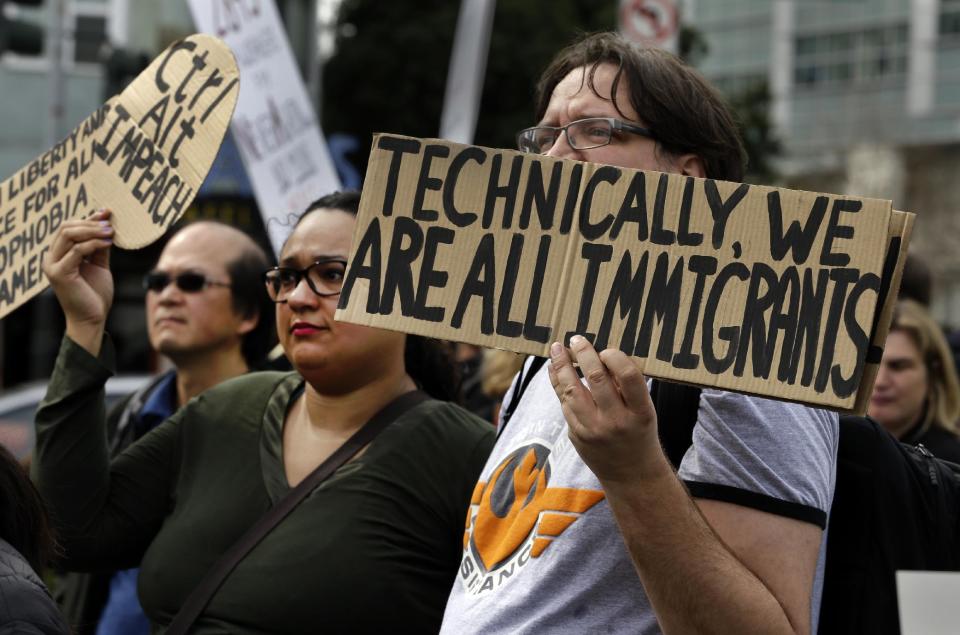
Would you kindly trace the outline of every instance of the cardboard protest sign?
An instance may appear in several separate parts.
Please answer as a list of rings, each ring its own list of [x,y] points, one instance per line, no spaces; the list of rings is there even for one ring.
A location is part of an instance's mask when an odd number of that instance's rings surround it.
[[[58,228],[66,220],[85,217],[100,208],[111,208],[117,246],[139,248],[159,238],[187,209],[211,166],[230,121],[238,94],[239,76],[232,53],[220,40],[208,35],[194,35],[172,44],[119,95],[110,99],[67,135],[63,140],[0,184],[0,318],[14,310],[48,286],[40,266]]]
[[[874,335],[885,328],[876,318],[892,281],[898,280],[897,255],[883,276],[890,238],[895,236],[905,252],[910,215],[893,212],[889,201],[798,191],[641,171],[393,135],[378,135],[374,141],[352,250],[336,319],[545,356],[551,343],[581,333],[599,348],[616,347],[642,360],[643,372],[654,377],[769,396],[846,410],[855,410]]]

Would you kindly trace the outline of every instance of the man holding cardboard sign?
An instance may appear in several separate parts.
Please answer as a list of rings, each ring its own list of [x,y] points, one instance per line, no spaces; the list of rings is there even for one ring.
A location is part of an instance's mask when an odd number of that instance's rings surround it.
[[[529,362],[504,402],[523,392],[480,478],[468,515],[461,568],[446,609],[443,632],[638,632],[814,632],[822,578],[824,532],[833,492],[838,416],[805,406],[703,389],[694,441],[676,475],[658,445],[657,422],[642,376],[633,360],[613,349],[598,355],[585,337],[572,337],[570,344],[588,384],[584,388],[564,347],[553,343],[547,367],[534,372]],[[673,56],[656,50],[639,49],[612,35],[592,36],[558,54],[539,86],[538,125],[519,134],[521,149],[550,156],[713,179],[742,181],[743,150],[732,118],[714,90]],[[669,426],[670,413],[663,412],[659,421]]]

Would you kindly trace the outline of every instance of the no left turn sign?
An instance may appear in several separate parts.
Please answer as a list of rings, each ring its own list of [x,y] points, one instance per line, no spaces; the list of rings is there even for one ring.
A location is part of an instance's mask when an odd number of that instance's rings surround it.
[[[620,5],[619,17],[621,33],[626,37],[643,45],[664,48],[675,52],[677,36],[679,25],[679,18],[675,0],[621,0]]]

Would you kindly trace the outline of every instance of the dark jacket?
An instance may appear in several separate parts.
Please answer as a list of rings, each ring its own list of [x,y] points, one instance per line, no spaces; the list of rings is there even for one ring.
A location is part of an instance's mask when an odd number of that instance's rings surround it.
[[[935,457],[955,463],[960,463],[960,436],[939,425],[934,424],[929,426],[924,431],[920,425],[910,431],[899,440],[909,445],[924,445]]]
[[[0,635],[26,634],[31,635],[57,635],[70,633],[68,626],[59,612],[46,587],[23,556],[7,542],[0,539]]]

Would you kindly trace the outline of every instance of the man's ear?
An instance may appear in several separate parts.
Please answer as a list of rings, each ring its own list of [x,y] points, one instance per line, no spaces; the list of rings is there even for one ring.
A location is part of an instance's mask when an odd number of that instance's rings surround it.
[[[692,176],[700,178],[706,178],[706,172],[703,160],[696,154],[691,153],[682,155],[676,158],[675,163],[681,174],[688,176]]]
[[[250,316],[242,319],[238,324],[236,333],[240,336],[244,336],[255,329],[260,319],[259,310]]]

